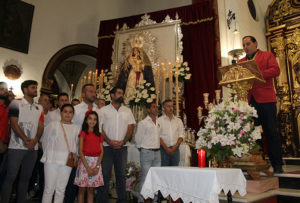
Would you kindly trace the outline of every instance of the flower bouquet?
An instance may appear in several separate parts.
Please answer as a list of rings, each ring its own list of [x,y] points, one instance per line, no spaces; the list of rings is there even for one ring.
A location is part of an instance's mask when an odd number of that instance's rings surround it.
[[[140,168],[138,164],[134,162],[128,162],[126,168],[126,185],[127,199],[133,199],[132,194],[136,194],[135,190],[137,190],[137,186],[139,182],[140,174],[141,169]]]
[[[137,87],[134,92],[132,96],[128,98],[125,98],[125,104],[129,104],[131,106],[144,106],[148,103],[151,103],[156,97],[155,92],[155,88],[151,86],[151,83],[147,83],[146,80],[142,80]]]
[[[182,83],[186,81],[187,81],[191,80],[191,76],[190,69],[188,66],[188,62],[184,62],[180,64],[178,68],[178,81]],[[176,66],[174,66],[172,67],[173,81],[175,81]],[[168,81],[169,79],[167,76],[166,80]]]
[[[258,147],[256,140],[261,138],[260,128],[254,126],[254,122],[253,117],[258,117],[256,110],[253,107],[249,106],[247,102],[241,101],[236,101],[229,99],[215,106],[210,110],[207,118],[205,122],[205,126],[199,130],[198,135],[199,137],[196,142],[196,149],[205,149],[208,159],[214,158],[218,161],[222,161],[231,156],[236,156],[240,157],[244,154],[249,154],[250,150]]]
[[[107,106],[111,101],[110,92],[112,90],[114,81],[112,72],[111,72],[106,69],[104,72],[103,77],[103,87],[102,87],[99,92],[99,88],[98,86],[97,98],[100,99],[104,99]]]

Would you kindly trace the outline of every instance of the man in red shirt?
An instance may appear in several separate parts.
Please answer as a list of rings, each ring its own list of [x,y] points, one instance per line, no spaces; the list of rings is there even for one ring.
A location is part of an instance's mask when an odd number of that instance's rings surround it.
[[[283,173],[282,166],[282,156],[281,139],[277,129],[277,122],[276,113],[277,115],[276,104],[277,100],[273,83],[273,79],[280,75],[280,69],[276,60],[273,54],[269,52],[265,52],[257,49],[257,43],[256,39],[252,36],[244,36],[243,39],[243,48],[247,56],[243,58],[238,62],[249,60],[255,60],[266,82],[262,84],[254,84],[248,95],[248,99],[251,106],[255,107],[257,111],[258,115],[258,119],[256,120],[256,124],[261,124],[263,129],[263,135],[266,136],[267,143],[268,149],[268,155],[275,173]]]
[[[8,97],[8,91],[7,86],[5,82],[0,82],[0,130],[1,128],[0,135],[0,163],[1,165],[2,156],[1,154],[5,152],[7,148],[7,144],[8,126],[8,106],[9,102]]]

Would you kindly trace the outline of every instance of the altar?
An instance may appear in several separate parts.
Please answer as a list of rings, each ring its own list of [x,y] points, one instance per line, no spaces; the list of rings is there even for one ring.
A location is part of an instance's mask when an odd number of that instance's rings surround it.
[[[145,199],[150,198],[154,198],[154,196],[159,190],[164,197],[171,196],[173,200],[177,200],[180,197],[184,203],[194,202],[192,203],[215,203],[219,202],[218,195],[223,190],[226,195],[230,191],[232,195],[237,192],[243,197],[246,193],[246,180],[241,170],[242,169],[226,168],[207,168],[185,167],[151,167],[148,173],[141,192]]]

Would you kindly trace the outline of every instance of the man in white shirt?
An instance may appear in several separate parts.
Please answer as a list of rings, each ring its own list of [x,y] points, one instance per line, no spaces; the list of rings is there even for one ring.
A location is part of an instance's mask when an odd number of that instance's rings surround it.
[[[182,141],[183,141],[184,133],[184,129],[182,121],[178,118],[173,115],[173,101],[168,99],[163,102],[163,109],[165,114],[157,119],[160,126],[160,141],[161,149],[160,147],[161,155],[161,165],[164,166],[178,166],[180,159],[180,154],[179,147]]]
[[[112,101],[112,103],[100,109],[101,115],[102,134],[104,138],[104,156],[102,162],[102,169],[104,181],[104,186],[100,187],[97,196],[97,201],[102,203],[106,203],[108,201],[108,197],[109,181],[111,177],[112,168],[113,164],[116,178],[116,188],[118,196],[117,202],[121,203],[125,203],[126,189],[126,175],[127,153],[127,149],[126,142],[131,138],[135,122],[134,116],[129,108],[123,105],[124,98],[123,100],[124,93],[123,89],[115,87],[111,90],[110,94]]]
[[[57,100],[58,108],[55,110],[54,111],[50,111],[48,116],[46,125],[53,121],[60,121],[61,119],[61,112],[60,110],[61,108],[64,104],[68,104],[69,102],[69,97],[67,93],[66,93],[63,92],[58,95]]]
[[[21,99],[16,99],[11,102],[9,106],[9,116],[11,124],[11,139],[10,139],[7,162],[7,173],[2,187],[1,196],[1,203],[8,203],[10,196],[13,184],[17,176],[20,168],[20,173],[17,191],[17,203],[22,203],[26,201],[26,196],[29,182],[37,157],[38,142],[43,132],[44,124],[44,115],[42,106],[34,102],[34,99],[37,95],[37,82],[33,80],[26,80],[21,85],[21,89],[25,97]]]
[[[85,84],[82,88],[82,94],[81,92],[82,101],[81,103],[74,106],[75,112],[74,116],[72,120],[73,123],[81,127],[85,117],[86,112],[90,110],[97,111],[98,115],[100,121],[100,112],[96,104],[94,103],[96,99],[96,89],[94,85],[92,84]],[[69,178],[69,181],[66,190],[65,194],[64,203],[73,203],[77,195],[78,190],[78,186],[74,185],[74,181],[76,173],[76,168],[73,168]]]
[[[158,107],[155,101],[151,103],[146,105],[146,108],[148,115],[147,117],[138,123],[137,131],[135,135],[135,139],[137,148],[139,148],[140,152],[141,177],[139,187],[139,191],[141,191],[143,185],[147,174],[151,166],[161,166],[160,150],[160,146],[159,125],[157,121]],[[137,202],[144,202],[141,194]]]

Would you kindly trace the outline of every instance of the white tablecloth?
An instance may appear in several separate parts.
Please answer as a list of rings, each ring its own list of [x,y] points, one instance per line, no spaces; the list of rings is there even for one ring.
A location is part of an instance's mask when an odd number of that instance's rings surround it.
[[[218,198],[218,194],[223,190],[226,195],[229,190],[233,195],[237,190],[242,197],[246,194],[246,180],[241,170],[239,169],[208,168],[186,167],[151,167],[146,177],[146,179],[141,192],[145,199],[149,198],[154,198],[154,194],[160,191],[164,197],[171,196],[173,200],[180,198],[185,202],[202,203],[208,203],[206,202],[214,203],[219,202]]]

